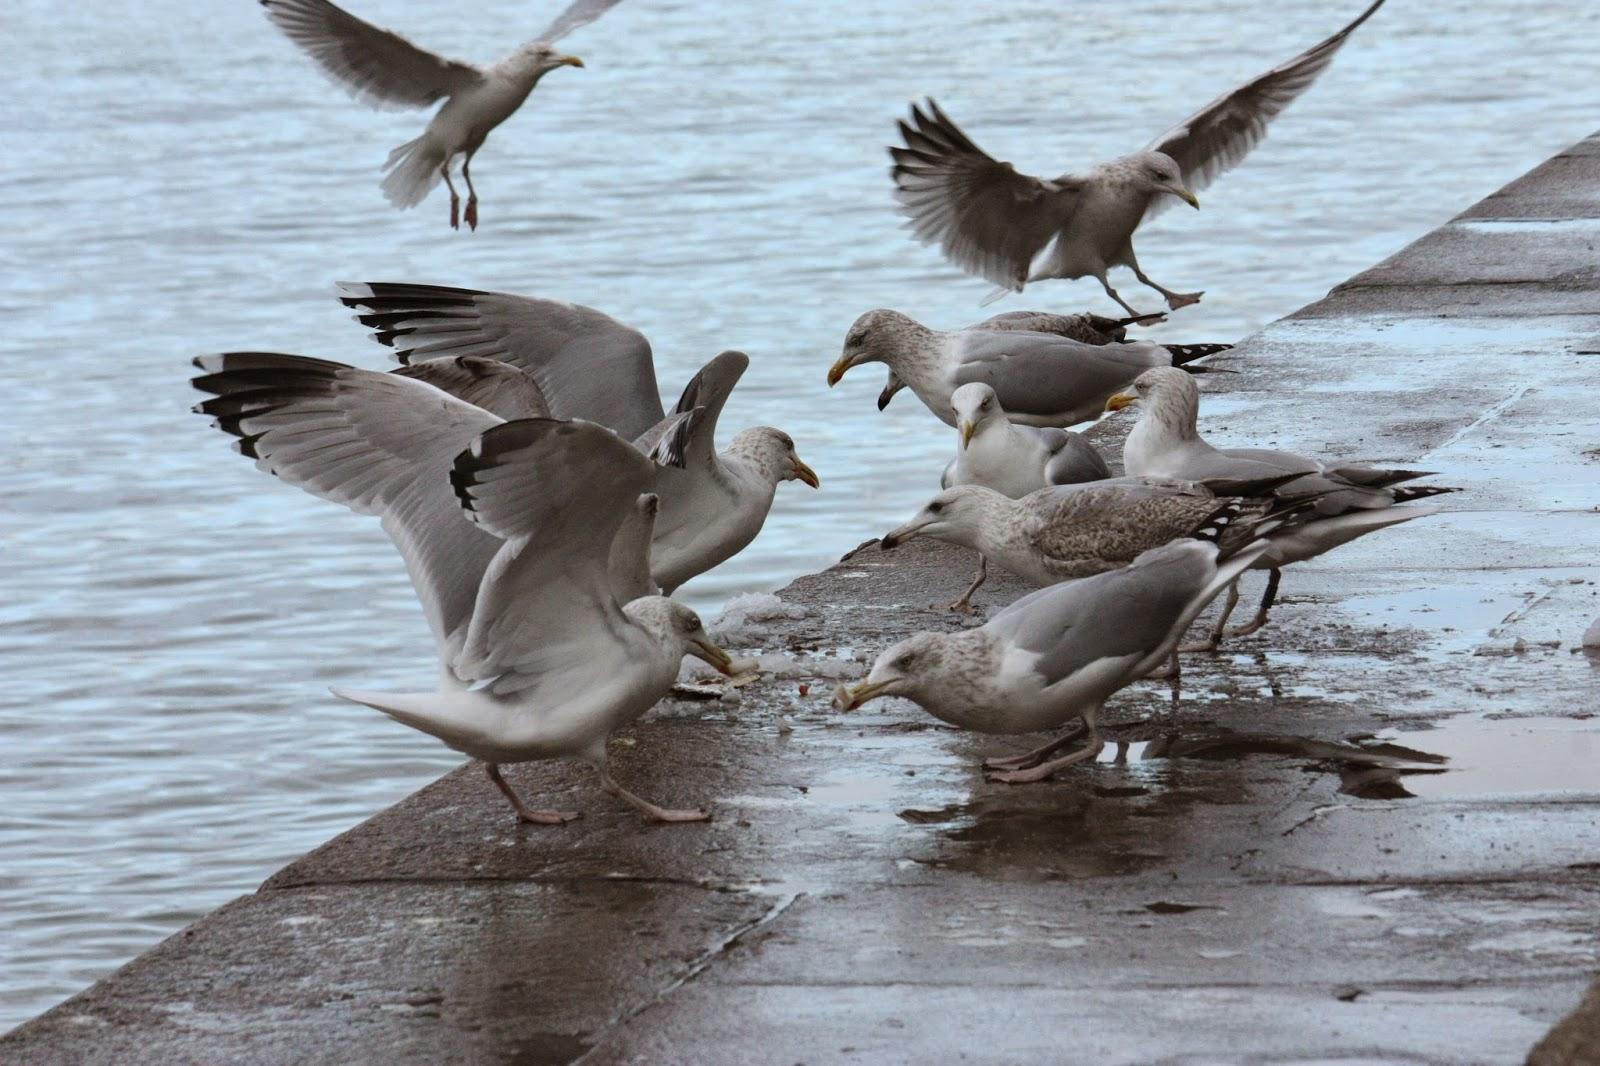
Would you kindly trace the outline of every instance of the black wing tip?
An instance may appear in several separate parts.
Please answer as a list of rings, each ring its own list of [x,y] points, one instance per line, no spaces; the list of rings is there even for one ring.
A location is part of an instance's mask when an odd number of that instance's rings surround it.
[[[1205,518],[1189,535],[1190,539],[1220,545],[1221,540],[1243,512],[1247,504],[1245,500],[1233,499],[1224,503]]]

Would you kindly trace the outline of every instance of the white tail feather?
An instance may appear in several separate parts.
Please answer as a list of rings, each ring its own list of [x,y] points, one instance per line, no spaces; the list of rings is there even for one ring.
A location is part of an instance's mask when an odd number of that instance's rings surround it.
[[[382,185],[386,197],[392,204],[403,209],[417,206],[441,179],[441,167],[445,161],[445,155],[425,134],[399,146],[391,152],[384,166],[387,173]]]
[[[980,303],[980,307],[986,307],[1010,294],[1014,290],[1000,286],[993,289]]]

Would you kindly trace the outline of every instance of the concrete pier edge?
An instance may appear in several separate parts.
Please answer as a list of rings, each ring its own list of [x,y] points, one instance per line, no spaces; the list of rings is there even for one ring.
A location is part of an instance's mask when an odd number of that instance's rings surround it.
[[[1241,372],[1207,378],[1201,419],[1207,436],[1441,471],[1435,481],[1463,486],[1440,514],[1378,534],[1285,574],[1283,603],[1262,633],[1187,663],[1181,703],[1156,684],[1137,685],[1107,707],[1115,739],[1212,741],[1208,756],[1101,765],[1028,789],[984,783],[977,761],[1020,745],[953,732],[900,701],[841,717],[825,705],[836,677],[913,630],[972,624],[925,608],[954,596],[971,572],[969,553],[915,542],[890,554],[870,547],[779,592],[803,617],[774,620],[746,650],[767,655],[770,675],[731,701],[667,702],[614,744],[618,778],[667,803],[712,803],[709,826],[650,827],[599,794],[581,767],[530,765],[507,769],[522,794],[586,813],[567,828],[517,827],[478,767],[462,767],[337,838],[0,1040],[0,1063],[494,1062],[537,1063],[1362,1061],[1600,1063],[1600,804],[1591,793],[1519,791],[1429,795],[1404,775],[1373,782],[1314,754],[1261,754],[1251,736],[1369,744],[1373,735],[1423,751],[1465,732],[1510,746],[1529,730],[1561,730],[1569,749],[1600,737],[1598,669],[1575,645],[1600,608],[1600,133],[1577,144],[1213,363]],[[977,598],[992,608],[1024,590],[999,574]],[[1114,445],[1128,418],[1095,429]]]

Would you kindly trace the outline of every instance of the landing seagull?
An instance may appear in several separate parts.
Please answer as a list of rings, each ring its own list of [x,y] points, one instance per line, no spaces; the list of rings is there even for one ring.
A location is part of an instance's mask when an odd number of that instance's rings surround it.
[[[574,812],[529,810],[500,775],[499,764],[574,755],[596,767],[603,787],[654,820],[704,820],[704,812],[662,808],[621,788],[606,769],[606,738],[666,695],[686,653],[728,672],[731,660],[708,639],[693,611],[653,592],[647,559],[657,499],[648,492],[656,473],[650,460],[603,426],[538,418],[509,421],[445,393],[415,374],[370,372],[320,360],[266,353],[230,353],[198,359],[197,387],[214,395],[196,408],[238,439],[238,450],[284,481],[362,513],[377,515],[403,557],[437,644],[440,667],[438,691],[400,694],[334,690],[485,762],[487,774],[525,823],[558,824],[578,816]]]
[[[1187,479],[1244,479],[1277,478],[1282,482],[1275,492],[1286,499],[1315,498],[1319,520],[1307,522],[1277,538],[1252,566],[1269,570],[1268,584],[1255,618],[1249,623],[1228,633],[1224,627],[1238,600],[1237,586],[1230,588],[1228,601],[1208,641],[1192,650],[1214,650],[1224,635],[1241,636],[1260,630],[1275,599],[1283,566],[1313,558],[1370,532],[1438,512],[1436,507],[1397,507],[1403,503],[1456,491],[1452,488],[1403,486],[1399,483],[1428,476],[1430,472],[1376,467],[1350,463],[1337,464],[1274,449],[1213,447],[1198,434],[1199,387],[1186,375],[1159,367],[1138,377],[1131,391],[1109,398],[1106,409],[1116,411],[1138,403],[1141,415],[1124,444],[1124,462],[1128,474]]]
[[[405,209],[420,203],[442,177],[451,192],[450,225],[457,229],[463,219],[474,231],[478,221],[478,200],[470,174],[470,162],[491,131],[518,110],[544,74],[563,66],[584,67],[580,57],[560,53],[553,46],[557,40],[600,17],[619,0],[574,0],[538,37],[496,63],[482,68],[427,52],[397,34],[370,24],[326,0],[260,0],[272,22],[356,98],[374,107],[426,107],[445,99],[421,136],[392,150],[385,164],[384,192],[390,203]],[[468,192],[464,215],[448,168],[457,155],[463,156],[462,173]]]
[[[593,308],[555,300],[469,289],[394,283],[341,283],[340,298],[406,366],[419,367],[429,361],[463,357],[498,361],[525,372],[539,388],[552,417],[582,419],[605,425],[661,462],[653,490],[662,498],[652,552],[652,574],[668,595],[688,580],[721,564],[747,546],[762,529],[780,482],[797,480],[815,489],[820,484],[816,473],[798,457],[791,436],[770,426],[744,429],[720,452],[714,447],[719,415],[750,361],[742,352],[723,352],[707,363],[686,386],[673,412],[662,410],[650,342],[640,332]]]
[[[1128,266],[1139,281],[1160,293],[1173,310],[1198,302],[1202,293],[1177,293],[1156,283],[1142,271],[1131,244],[1135,229],[1177,199],[1199,208],[1196,192],[1241,161],[1266,135],[1268,124],[1315,81],[1347,40],[1385,1],[1376,0],[1359,17],[1321,43],[1214,100],[1138,152],[1052,179],[1027,176],[984,152],[930,99],[898,125],[905,145],[890,147],[896,196],[918,240],[938,245],[952,263],[999,286],[998,294],[1021,291],[1028,282],[1053,278],[1095,277],[1112,299],[1133,315],[1138,314],[1109,283],[1106,272],[1114,266]],[[1039,256],[1053,239],[1054,246],[1047,256]]]
[[[1191,537],[1142,553],[1130,565],[1088,578],[1060,583],[1024,596],[980,627],[953,633],[921,632],[880,653],[865,680],[837,691],[834,706],[847,711],[882,695],[908,698],[944,722],[983,733],[1016,734],[1049,730],[1081,718],[1087,727],[1088,741],[1070,754],[1051,758],[1064,745],[1058,741],[1019,758],[986,762],[992,779],[1010,783],[1038,782],[1071,765],[1095,758],[1103,745],[1094,720],[1106,699],[1169,658],[1187,626],[1204,607],[1267,547],[1257,540],[1230,554],[1218,541],[1236,522],[1264,530],[1279,519],[1257,522],[1244,518],[1236,501],[1220,505]]]

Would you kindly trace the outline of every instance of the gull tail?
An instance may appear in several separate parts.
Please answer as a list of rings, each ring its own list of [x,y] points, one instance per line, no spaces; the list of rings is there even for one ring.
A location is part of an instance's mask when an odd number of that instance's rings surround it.
[[[441,179],[441,168],[446,162],[446,155],[425,133],[415,139],[399,146],[390,153],[383,167],[387,173],[382,185],[386,198],[394,205],[403,209],[413,207],[420,203]]]
[[[401,693],[359,691],[331,688],[331,692],[339,698],[378,710],[404,725],[437,738],[453,748],[471,754],[479,748],[488,730],[491,700],[481,692],[465,690]]]
[[[1008,295],[1014,290],[1004,286],[998,286],[988,293],[980,303],[979,307],[985,307],[989,306]]]
[[[1165,344],[1161,346],[1171,355],[1171,366],[1180,367],[1195,360],[1232,349],[1233,345],[1225,343],[1201,344]]]

